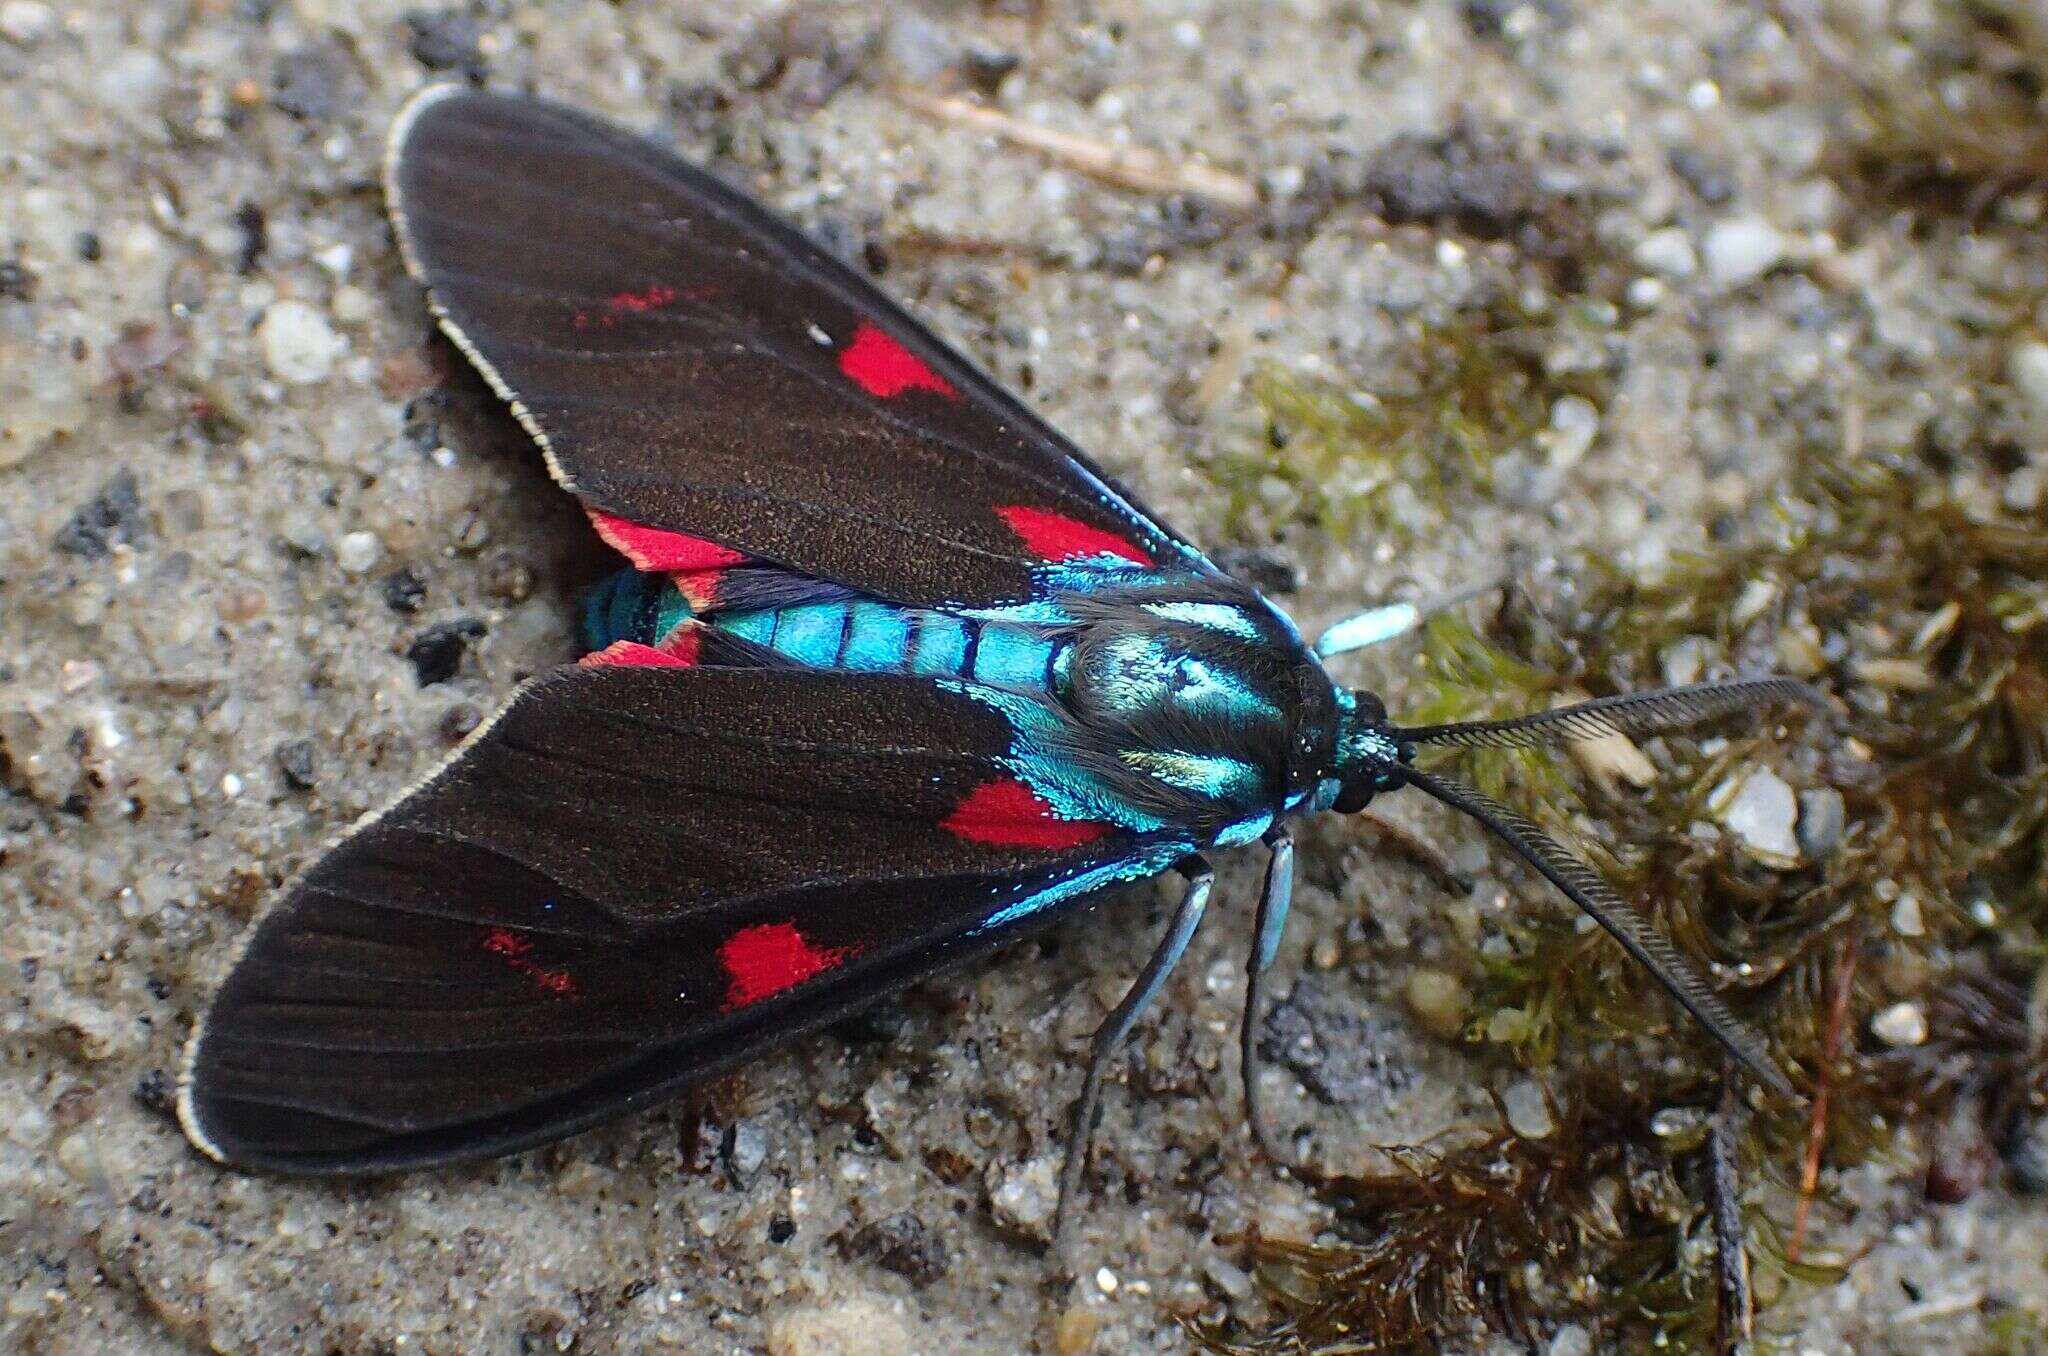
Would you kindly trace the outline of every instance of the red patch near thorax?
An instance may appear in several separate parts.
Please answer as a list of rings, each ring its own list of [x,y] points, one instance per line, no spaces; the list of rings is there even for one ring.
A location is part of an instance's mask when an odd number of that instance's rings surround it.
[[[535,946],[531,940],[507,928],[493,928],[486,933],[481,944],[484,950],[502,958],[507,965],[542,989],[561,997],[576,997],[580,992],[571,974],[565,969],[550,968],[541,964],[534,956]]]
[[[893,398],[908,390],[927,390],[948,398],[955,398],[957,394],[953,386],[892,336],[871,322],[863,320],[858,323],[853,340],[838,354],[841,372],[872,395],[885,399]]]
[[[603,649],[586,654],[577,662],[584,667],[655,667],[688,668],[696,663],[702,639],[701,626],[687,622],[678,626],[659,648],[628,640],[617,641]]]
[[[996,511],[1032,553],[1047,561],[1056,562],[1102,555],[1115,556],[1148,567],[1154,563],[1151,557],[1127,539],[1059,513],[1023,506],[1001,506]]]
[[[988,782],[977,787],[939,826],[961,838],[988,845],[1051,848],[1075,847],[1094,840],[1109,830],[1101,823],[1060,818],[1052,806],[1021,781],[1007,778]]]
[[[747,559],[743,553],[700,538],[647,526],[586,506],[586,511],[600,537],[623,555],[638,569],[650,572],[675,573],[729,567]]]
[[[719,958],[730,980],[723,1008],[728,1011],[760,1002],[841,965],[860,950],[859,946],[818,947],[809,942],[793,922],[760,924],[735,932],[719,949]]]

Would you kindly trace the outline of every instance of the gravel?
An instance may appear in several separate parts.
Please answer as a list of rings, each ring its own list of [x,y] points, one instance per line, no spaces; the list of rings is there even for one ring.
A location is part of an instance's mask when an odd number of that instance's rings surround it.
[[[438,340],[396,257],[375,186],[384,127],[430,68],[544,91],[663,135],[809,224],[836,219],[885,283],[1201,543],[1224,542],[1217,455],[1265,437],[1248,378],[1273,371],[1368,389],[1411,357],[1417,329],[1532,300],[1531,333],[1568,314],[1546,370],[1613,385],[1615,399],[1565,415],[1575,461],[1521,500],[1416,512],[1414,541],[1342,540],[1284,522],[1291,489],[1252,504],[1247,532],[1306,630],[1385,598],[1428,596],[1493,572],[1505,542],[1545,552],[1600,546],[1640,570],[1708,546],[1710,525],[1768,502],[1793,444],[1848,427],[1873,457],[1909,456],[1994,379],[2016,460],[2048,448],[2048,357],[2010,297],[2048,295],[2048,241],[2016,206],[1918,229],[1910,207],[1840,173],[1829,135],[1838,93],[1756,6],[1185,3],[931,6],[881,54],[900,4],[597,5],[360,3],[0,4],[0,327],[0,1282],[0,1350],[842,1353],[1188,1352],[1176,1312],[1268,1312],[1235,1275],[1244,1231],[1312,1240],[1328,1222],[1307,1189],[1260,1159],[1242,1122],[1234,1049],[1255,854],[1221,853],[1213,915],[1111,1080],[1063,1286],[1044,1257],[1063,1133],[1092,1025],[1151,949],[1161,897],[1144,887],[985,964],[920,985],[890,1040],[811,1036],[695,1094],[508,1160],[347,1184],[232,1174],[192,1153],[162,1115],[183,1037],[258,910],[327,841],[427,772],[521,680],[569,657],[578,589],[615,567],[492,396]],[[1443,899],[1411,869],[1375,860],[1365,831],[1332,820],[1304,835],[1296,912],[1272,990],[1297,993],[1312,942],[1340,938],[1394,978],[1329,971],[1310,1071],[1272,1070],[1271,1111],[1333,1165],[1493,1119],[1484,1088],[1518,1077],[1465,1044],[1417,1036],[1399,975],[1462,969]],[[1929,1224],[1918,1157],[1903,1141],[1830,1175],[1817,1230],[1850,1279],[1793,1295],[1766,1316],[1811,1349],[1875,1355],[1984,1347],[1994,1304],[1924,1311],[1891,1328],[1908,1289],[2030,1303],[2042,1293],[2048,1205],[1994,1175]],[[954,62],[1009,114],[1073,135],[1200,159],[1267,187],[1255,220],[1127,192],[907,107],[885,79]],[[945,1246],[944,1273],[926,1282],[834,1241],[904,1215]],[[771,1149],[746,1187],[694,1151],[697,1122],[756,1126]],[[1404,710],[1414,652],[1397,644],[1344,667]],[[1660,288],[1586,302],[1558,290],[1582,259]],[[1773,796],[1768,844],[1782,851],[1808,815]],[[1711,672],[1727,658],[1707,639],[1671,663]],[[893,1112],[877,1143],[861,1108],[877,1087]],[[1436,817],[1427,831],[1466,848],[1477,832]],[[1226,347],[1237,366],[1189,402]],[[1984,496],[2039,500],[2016,475]],[[1448,1031],[1456,993],[1423,1004]],[[1958,476],[1994,473],[1966,447]]]

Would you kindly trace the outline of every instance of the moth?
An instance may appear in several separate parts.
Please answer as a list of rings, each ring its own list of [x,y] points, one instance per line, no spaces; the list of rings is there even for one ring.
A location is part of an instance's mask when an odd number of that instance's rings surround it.
[[[1411,786],[1475,818],[1605,928],[1758,1079],[1787,1088],[1762,1038],[1596,873],[1514,811],[1414,761],[1430,745],[1514,746],[1664,730],[1808,694],[1779,677],[1623,695],[1510,720],[1403,728],[1374,695],[1335,684],[1321,659],[1412,622],[1397,605],[1335,627],[1318,652],[1276,606],[1220,568],[1051,427],[859,276],[767,209],[664,149],[565,106],[465,87],[433,87],[395,121],[385,187],[403,257],[444,330],[503,398],[627,568],[589,595],[584,658],[526,682],[444,765],[317,860],[258,922],[188,1041],[178,1109],[191,1142],[223,1163],[288,1173],[351,1174],[421,1167],[519,1151],[645,1106],[929,975],[987,953],[1140,880],[1176,872],[1184,889],[1153,955],[1098,1033],[1072,1121],[1061,1203],[1075,1195],[1107,1060],[1188,947],[1211,898],[1210,852],[1258,842],[1269,855],[1250,959],[1242,1053],[1251,1124],[1279,1158],[1258,1110],[1255,1028],[1292,894],[1292,821]]]

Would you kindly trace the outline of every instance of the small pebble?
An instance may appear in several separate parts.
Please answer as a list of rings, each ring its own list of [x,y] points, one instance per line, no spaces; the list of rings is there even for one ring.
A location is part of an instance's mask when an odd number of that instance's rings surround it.
[[[768,1144],[766,1132],[755,1123],[742,1119],[728,1126],[721,1141],[720,1155],[730,1182],[735,1189],[746,1190],[757,1179],[767,1160]]]
[[[1846,809],[1842,794],[1831,786],[1802,790],[1798,795],[1797,837],[1800,853],[1808,862],[1819,862],[1831,857],[1840,846],[1846,831]]]
[[[914,1213],[905,1211],[893,1214],[864,1226],[847,1239],[843,1249],[848,1256],[865,1257],[883,1269],[897,1273],[919,1286],[928,1285],[944,1277],[950,1265],[950,1255],[943,1239]]]
[[[98,69],[94,82],[97,93],[108,104],[141,120],[154,108],[169,87],[171,76],[169,68],[160,56],[144,48],[126,48],[105,61]]]
[[[459,70],[466,74],[481,76],[485,65],[481,51],[481,31],[477,20],[458,9],[415,10],[405,17],[412,34],[409,49],[415,60],[427,69],[436,71]]]
[[[1639,241],[1633,253],[1634,263],[1647,271],[1675,279],[1689,278],[1698,271],[1699,261],[1694,245],[1684,229],[1674,226],[1652,232]]]
[[[2030,338],[2016,345],[2007,358],[2007,375],[2013,386],[2038,415],[2048,416],[2048,342]]]
[[[1795,831],[1797,804],[1793,789],[1767,767],[1752,770],[1730,794],[1726,783],[1711,799],[1724,826],[1734,833],[1743,849],[1757,862],[1773,869],[1788,870],[1800,865],[1800,850]]]
[[[1935,1127],[1932,1137],[1924,1185],[1925,1198],[1936,1203],[1953,1204],[1966,1200],[1983,1187],[1997,1165],[1997,1159],[1974,1107],[1959,1107]]]
[[[289,384],[303,384],[325,380],[348,347],[348,341],[330,326],[322,313],[304,302],[284,299],[269,306],[256,332],[267,367],[276,378]]]
[[[335,559],[338,566],[347,573],[360,575],[370,570],[376,563],[381,553],[381,543],[373,532],[359,530],[342,535],[335,547]]]
[[[1041,1155],[1022,1162],[992,1163],[984,1180],[990,1212],[997,1223],[1009,1232],[1028,1241],[1046,1243],[1051,1241],[1051,1225],[1058,1195],[1058,1166],[1053,1155]]]
[[[1704,1141],[1708,1130],[1708,1117],[1697,1107],[1665,1107],[1653,1114],[1649,1123],[1650,1131],[1675,1152],[1688,1152]]]
[[[463,618],[430,626],[416,637],[407,648],[406,657],[414,665],[418,686],[424,687],[446,682],[454,677],[471,642],[485,634],[486,628],[482,621],[474,618]]]
[[[346,52],[335,45],[321,44],[288,53],[279,58],[274,69],[272,99],[278,108],[295,117],[310,121],[318,121],[336,117],[344,108],[349,58]]]
[[[1909,1001],[1894,1004],[1877,1013],[1870,1021],[1871,1032],[1884,1044],[1893,1048],[1913,1048],[1925,1043],[1929,1033],[1927,1019],[1919,1004]]]
[[[1211,1252],[1203,1261],[1203,1274],[1219,1294],[1234,1303],[1241,1303],[1251,1298],[1254,1288],[1251,1278],[1243,1269],[1230,1262],[1219,1253]]]
[[[385,577],[381,587],[385,603],[392,611],[402,614],[416,613],[424,603],[427,584],[411,566],[402,566]]]
[[[1458,977],[1443,971],[1424,968],[1412,972],[1405,983],[1404,996],[1411,1011],[1426,1030],[1442,1039],[1454,1039],[1461,1033],[1470,1013],[1471,999],[1467,988]]]
[[[1738,288],[1763,277],[1783,260],[1787,248],[1785,238],[1775,227],[1760,217],[1744,216],[1718,222],[1706,233],[1703,252],[1708,278],[1715,286],[1725,289]]]
[[[461,702],[446,709],[439,723],[439,731],[443,739],[450,744],[458,743],[476,730],[482,722],[483,714],[474,704]]]
[[[1525,1078],[1511,1084],[1503,1091],[1501,1100],[1506,1111],[1509,1127],[1516,1135],[1524,1139],[1539,1140],[1551,1136],[1556,1127],[1543,1086],[1534,1080]]]
[[[276,749],[275,756],[280,775],[288,788],[298,791],[311,790],[316,783],[315,745],[310,739],[299,739],[282,744]]]
[[[1576,465],[1592,447],[1599,433],[1601,419],[1599,410],[1592,402],[1580,396],[1568,395],[1559,398],[1552,406],[1549,427],[1537,437],[1553,469],[1564,470]]]
[[[1916,894],[1908,890],[1899,896],[1893,905],[1890,916],[1891,929],[1902,937],[1915,938],[1923,936],[1926,932],[1920,903]]]
[[[1103,1322],[1098,1311],[1076,1303],[1063,1311],[1053,1325],[1054,1348],[1058,1356],[1082,1356],[1093,1350]]]
[[[901,1356],[924,1349],[883,1295],[857,1294],[831,1303],[784,1312],[770,1324],[766,1339],[768,1356]]]
[[[893,77],[910,85],[928,85],[943,78],[960,63],[961,51],[947,30],[932,20],[911,12],[898,13],[885,27],[881,40],[881,59]]]
[[[55,15],[50,5],[31,0],[10,0],[0,5],[0,36],[19,46],[28,47],[37,43],[51,30]]]
[[[1594,1349],[1592,1337],[1586,1328],[1576,1323],[1569,1323],[1558,1329],[1552,1336],[1544,1351],[1544,1356],[1593,1356]]]

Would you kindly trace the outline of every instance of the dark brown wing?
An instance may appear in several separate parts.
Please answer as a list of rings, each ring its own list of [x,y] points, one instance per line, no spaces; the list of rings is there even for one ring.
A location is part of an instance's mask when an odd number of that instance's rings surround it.
[[[500,390],[545,449],[555,475],[597,511],[643,527],[697,538],[910,605],[994,605],[1034,596],[1033,570],[1053,561],[1185,568],[1201,558],[1063,438],[864,280],[766,209],[665,150],[585,114],[532,99],[450,86],[419,95],[393,127],[386,187],[403,252],[448,331]]]
[[[535,679],[435,777],[324,856],[261,921],[190,1041],[181,1116],[196,1145],[229,1163],[295,1172],[360,1172],[486,1156],[557,1138],[733,1064],[1114,886],[1159,871],[1186,848],[1055,816],[1004,769],[1010,726],[982,703],[913,677],[775,669],[577,667]]]

